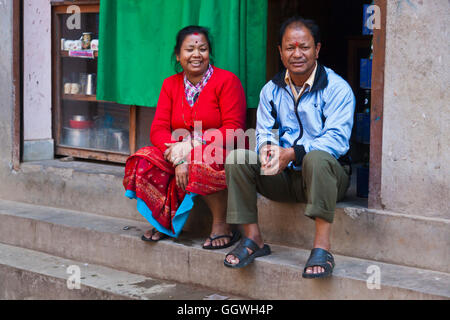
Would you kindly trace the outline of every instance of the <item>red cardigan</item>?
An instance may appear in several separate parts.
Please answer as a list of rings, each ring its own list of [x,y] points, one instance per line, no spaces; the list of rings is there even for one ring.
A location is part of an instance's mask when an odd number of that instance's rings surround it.
[[[151,126],[150,139],[152,144],[164,152],[167,148],[163,143],[176,142],[172,137],[172,131],[181,128],[193,131],[194,121],[202,121],[202,131],[213,128],[219,130],[226,139],[226,129],[241,129],[245,130],[246,112],[246,103],[244,91],[239,78],[230,72],[213,66],[214,70],[213,74],[201,92],[196,102],[193,107],[189,105],[185,97],[183,73],[179,73],[165,79],[163,83],[158,102],[154,119]],[[204,137],[209,144],[211,139]]]

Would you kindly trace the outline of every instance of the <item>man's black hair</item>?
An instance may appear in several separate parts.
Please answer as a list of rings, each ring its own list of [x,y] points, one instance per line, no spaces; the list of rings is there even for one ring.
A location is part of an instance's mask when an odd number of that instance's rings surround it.
[[[281,46],[282,44],[282,40],[285,33],[286,29],[292,25],[302,27],[306,27],[311,33],[314,39],[315,45],[322,41],[321,40],[320,29],[316,22],[314,20],[310,19],[306,19],[300,16],[294,16],[285,21],[282,25],[280,29],[278,44]]]

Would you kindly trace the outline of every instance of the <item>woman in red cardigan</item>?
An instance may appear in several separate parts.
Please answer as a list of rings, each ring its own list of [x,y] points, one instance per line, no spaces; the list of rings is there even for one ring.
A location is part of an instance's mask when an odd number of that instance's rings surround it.
[[[206,249],[219,249],[229,247],[239,240],[241,234],[236,230],[232,231],[226,220],[227,193],[224,166],[227,151],[235,147],[235,139],[226,139],[228,133],[240,129],[245,130],[246,105],[244,91],[239,79],[231,72],[210,65],[211,45],[207,29],[197,26],[190,26],[178,31],[174,55],[182,71],[164,80],[151,129],[150,137],[153,147],[143,147],[127,160],[124,181],[127,197],[138,199],[137,209],[155,228],[146,232],[141,239],[145,241],[157,241],[170,236],[177,238],[193,205],[193,197],[200,195],[204,200],[212,212],[213,222],[210,236],[202,247]]]

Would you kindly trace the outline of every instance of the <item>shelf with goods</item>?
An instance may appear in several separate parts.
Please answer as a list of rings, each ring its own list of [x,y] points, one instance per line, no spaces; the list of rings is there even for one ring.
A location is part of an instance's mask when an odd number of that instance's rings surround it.
[[[354,166],[354,171],[357,176],[357,197],[368,198],[369,180],[370,144],[371,104],[371,85],[373,46],[372,47],[373,32],[367,26],[368,17],[367,12],[368,5],[364,5],[363,10],[363,30],[362,35],[355,36],[348,39],[348,81],[352,88],[356,98],[356,104],[352,137],[350,142],[351,146],[351,155]]]
[[[372,66],[372,35],[370,38],[369,54],[360,59],[359,68],[359,87],[357,105],[356,109],[355,124],[356,129],[355,140],[359,145],[359,149],[362,154],[361,164],[356,168],[357,180],[357,196],[364,198],[368,198],[369,188],[370,140],[371,114],[371,88]]]
[[[112,102],[96,100],[96,82],[98,55],[99,5],[99,1],[54,1],[52,5],[52,69],[53,78],[52,82],[53,100],[53,134],[55,142],[55,154],[59,156],[69,156],[86,159],[124,163],[130,154],[134,153],[136,149],[136,106],[123,105]],[[80,10],[78,25],[72,20],[74,12],[70,10],[72,5],[77,5]]]
[[[73,56],[69,55],[71,54],[69,50],[61,50],[60,52],[60,56],[64,58],[82,58],[80,57]],[[93,59],[97,59],[98,57],[98,51],[94,51],[93,54]]]
[[[99,102],[99,100],[97,100],[95,95],[77,94],[64,94],[63,92],[62,98],[63,100],[78,101],[97,102]]]

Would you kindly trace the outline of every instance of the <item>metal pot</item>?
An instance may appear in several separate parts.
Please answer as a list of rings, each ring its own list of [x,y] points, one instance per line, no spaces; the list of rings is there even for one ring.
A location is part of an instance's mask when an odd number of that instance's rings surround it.
[[[71,146],[84,148],[88,148],[89,147],[91,131],[90,129],[79,129],[67,127],[63,127],[63,140],[65,144]]]

